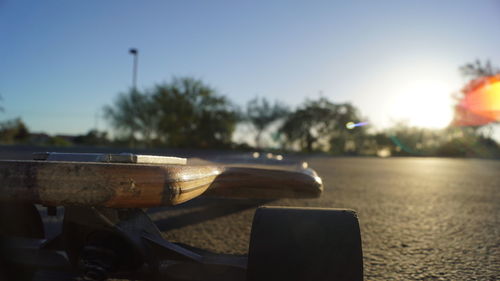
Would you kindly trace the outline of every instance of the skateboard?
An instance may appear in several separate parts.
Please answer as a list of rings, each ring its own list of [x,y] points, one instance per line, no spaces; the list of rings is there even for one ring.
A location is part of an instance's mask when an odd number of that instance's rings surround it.
[[[275,207],[257,207],[252,226],[248,256],[219,255],[189,246],[164,240],[160,231],[143,208],[163,206],[176,206],[200,196],[261,199],[300,198],[316,198],[323,193],[323,183],[318,174],[304,163],[292,166],[244,164],[224,164],[195,159],[124,153],[120,154],[34,153],[33,160],[0,160],[0,250],[2,254],[0,265],[0,280],[105,280],[112,278],[155,280],[363,280],[361,240],[358,220],[355,211],[334,209]],[[60,207],[65,208],[61,234],[49,239],[44,235],[42,222],[38,210],[41,206],[46,207],[49,215],[54,215]]]

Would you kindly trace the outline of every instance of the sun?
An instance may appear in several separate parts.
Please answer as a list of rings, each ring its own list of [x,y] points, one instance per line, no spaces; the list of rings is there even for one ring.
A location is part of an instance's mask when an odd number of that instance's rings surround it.
[[[453,117],[453,98],[452,100],[453,87],[441,81],[427,80],[417,80],[409,83],[398,90],[398,94],[392,104],[392,112],[395,118],[402,120],[407,120],[413,126],[431,128],[443,128],[450,124]]]

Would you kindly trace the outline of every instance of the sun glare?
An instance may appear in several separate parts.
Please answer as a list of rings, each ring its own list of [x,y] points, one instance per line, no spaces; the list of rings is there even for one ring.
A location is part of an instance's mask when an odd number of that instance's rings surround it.
[[[429,80],[430,81],[419,81],[413,84],[407,85],[400,89],[399,93],[392,104],[393,108],[394,118],[401,120],[408,120],[410,125],[431,128],[442,128],[450,124],[453,116],[453,109],[452,111],[453,102],[451,96],[453,88],[442,82]]]

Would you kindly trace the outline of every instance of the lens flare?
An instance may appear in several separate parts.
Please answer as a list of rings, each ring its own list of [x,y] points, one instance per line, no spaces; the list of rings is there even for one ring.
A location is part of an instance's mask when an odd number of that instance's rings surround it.
[[[455,108],[455,118],[452,125],[459,126],[475,126],[484,125],[493,122],[500,121],[500,74],[497,75],[484,77],[471,81],[463,90],[464,96]]]
[[[356,127],[364,126],[368,124],[368,122],[362,122],[356,123],[352,122],[348,122],[347,124],[346,122],[346,128],[350,130],[354,129]]]
[[[418,152],[412,149],[407,146],[401,141],[400,140],[397,136],[393,135],[394,136],[390,136],[391,141],[392,141],[398,150],[398,151],[402,150],[410,154],[419,154]]]

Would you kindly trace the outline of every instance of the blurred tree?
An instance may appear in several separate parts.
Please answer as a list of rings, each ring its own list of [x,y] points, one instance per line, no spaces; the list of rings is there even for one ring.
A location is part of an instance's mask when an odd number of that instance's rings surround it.
[[[121,93],[115,101],[114,106],[104,106],[104,116],[110,121],[112,125],[119,133],[127,135],[129,140],[129,144],[133,145],[134,141],[138,139],[142,140],[148,147],[151,143],[152,134],[156,131],[158,117],[157,114],[157,106],[151,94],[143,94],[136,90],[132,89],[127,93]]]
[[[389,128],[385,130],[386,136],[392,143],[393,147],[392,154],[397,155],[402,155],[406,156],[413,155],[423,155],[425,150],[424,147],[427,142],[427,130],[423,128],[409,126],[407,121],[398,121],[393,125]],[[386,143],[386,140],[379,138],[382,143]]]
[[[336,115],[335,113],[335,124],[331,131],[332,133],[329,143],[330,143],[330,151],[335,154],[342,154],[346,153],[351,154],[359,154],[363,148],[366,140],[367,130],[367,126],[361,126],[348,129],[346,124],[350,122],[355,123],[359,123],[366,120],[362,117],[358,109],[353,105],[349,103],[335,104]]]
[[[147,145],[167,145],[173,147],[222,147],[230,145],[232,134],[239,116],[227,98],[218,94],[215,90],[199,80],[191,78],[174,78],[171,82],[159,85],[142,93],[132,90],[127,94],[121,94],[115,102],[114,106],[105,106],[105,114],[115,128],[119,131],[126,132],[131,140],[141,140]]]
[[[230,146],[232,134],[235,128],[238,117],[237,111],[226,97],[220,95],[212,88],[199,80],[191,78],[174,78],[172,82],[165,84],[156,86],[152,94],[154,102],[157,105],[159,117],[158,124],[158,133],[163,143],[175,147],[200,147],[204,148],[223,147]]]
[[[463,131],[459,131],[461,136],[457,137],[450,138],[439,146],[435,152],[435,155],[439,156],[452,157],[470,157],[493,158],[500,158],[500,147],[494,139],[480,135],[472,134],[463,134]]]
[[[354,128],[357,130],[348,130],[345,125],[349,122],[357,123],[361,121],[360,115],[357,109],[349,103],[337,104],[331,102],[326,98],[322,97],[317,100],[306,100],[303,105],[288,115],[281,129],[285,135],[290,146],[297,142],[302,151],[312,152],[314,150],[327,150],[344,152],[347,146],[351,146],[356,151],[356,142],[362,142],[358,139],[364,134],[364,128],[360,127]]]
[[[28,129],[24,123],[20,118],[4,121],[0,123],[0,142],[6,144],[22,143],[28,141],[30,136]]]
[[[272,104],[265,98],[260,98],[256,97],[247,103],[245,115],[245,119],[251,123],[256,130],[255,143],[258,148],[262,147],[261,146],[261,140],[262,134],[267,127],[272,123],[277,120],[286,116],[289,112],[288,107],[281,103],[276,101]]]
[[[478,59],[474,61],[475,62],[465,64],[459,68],[461,75],[464,77],[472,80],[486,76],[491,76],[500,73],[500,68],[494,67],[488,59],[484,63]]]

